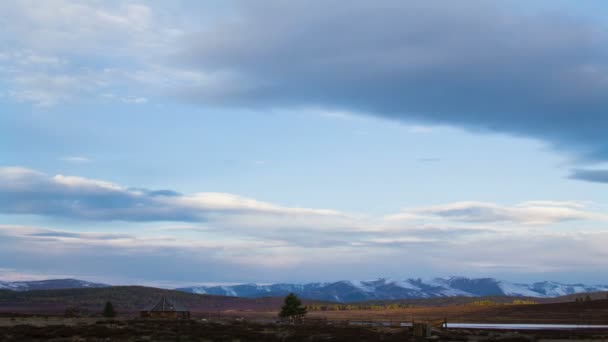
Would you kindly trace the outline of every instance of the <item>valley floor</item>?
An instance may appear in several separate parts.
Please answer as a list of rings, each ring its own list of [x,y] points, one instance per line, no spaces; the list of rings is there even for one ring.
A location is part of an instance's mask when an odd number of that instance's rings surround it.
[[[356,326],[326,322],[307,323],[295,326],[253,322],[245,320],[203,320],[199,319],[183,321],[161,320],[122,319],[110,321],[90,318],[82,319],[28,317],[16,318],[2,317],[0,321],[0,341],[52,341],[56,342],[73,341],[229,341],[269,341],[299,341],[415,341],[409,328]],[[434,332],[433,341],[508,341],[513,342],[536,341],[608,341],[608,331],[525,331],[517,332],[449,329]]]
[[[211,311],[192,311],[192,320],[182,321],[163,320],[159,321],[137,319],[137,311],[118,308],[120,318],[110,321],[97,317],[66,318],[57,313],[58,306],[48,306],[30,302],[12,304],[8,306],[0,306],[0,341],[233,341],[412,341],[410,328],[401,325],[415,321],[444,319],[452,323],[541,323],[587,325],[608,324],[608,299],[583,302],[570,302],[547,304],[505,305],[467,305],[433,306],[375,310],[309,311],[305,325],[289,326],[276,324],[277,311],[270,309],[218,309]],[[446,341],[574,341],[601,340],[608,341],[608,329],[537,331],[525,330],[515,331],[479,330],[458,328],[435,331],[435,340]],[[91,314],[100,311],[91,309]]]

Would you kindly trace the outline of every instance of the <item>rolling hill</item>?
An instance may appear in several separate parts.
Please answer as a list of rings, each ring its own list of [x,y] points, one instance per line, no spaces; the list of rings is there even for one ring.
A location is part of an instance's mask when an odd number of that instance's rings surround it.
[[[60,289],[92,288],[109,287],[110,285],[85,281],[76,279],[48,279],[50,280],[30,281],[22,281],[6,282],[0,281],[0,289],[18,291],[43,290]]]
[[[69,307],[79,307],[94,312],[100,312],[106,301],[111,301],[119,312],[128,313],[137,312],[155,303],[164,296],[192,311],[201,312],[213,312],[229,310],[244,310],[267,311],[277,310],[282,304],[282,298],[258,298],[254,299],[222,296],[194,294],[171,290],[137,286],[116,286],[112,287],[71,289],[22,291],[0,290],[0,312],[59,314]],[[317,303],[312,300],[307,303]]]

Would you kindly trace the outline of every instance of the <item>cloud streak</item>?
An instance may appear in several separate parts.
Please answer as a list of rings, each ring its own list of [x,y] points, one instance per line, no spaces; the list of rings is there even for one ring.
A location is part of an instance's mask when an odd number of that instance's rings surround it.
[[[77,233],[53,229],[22,226],[0,226],[0,275],[3,269],[17,269],[21,272],[86,276],[104,274],[102,281],[124,283],[127,273],[132,283],[134,278],[139,282],[160,281],[170,279],[174,282],[219,281],[258,281],[317,281],[364,278],[386,275],[400,277],[433,276],[437,273],[428,274],[428,269],[447,274],[471,274],[471,268],[476,275],[532,274],[537,279],[540,272],[552,275],[606,271],[605,259],[608,255],[604,247],[608,240],[607,232],[587,232],[565,233],[545,231],[519,233],[507,232],[480,236],[474,239],[454,240],[451,236],[372,238],[364,243],[331,246],[331,253],[327,253],[328,247],[243,239],[216,240],[185,237],[154,237],[138,232],[131,234]],[[297,273],[290,273],[293,268],[297,269]]]
[[[0,212],[7,214],[28,214],[63,217],[81,220],[147,222],[161,221],[204,222],[220,226],[225,230],[241,230],[246,227],[259,233],[264,231],[271,235],[282,230],[333,233],[347,232],[362,234],[402,231],[428,223],[468,222],[473,223],[512,223],[528,225],[543,225],[576,220],[608,220],[608,215],[586,211],[583,202],[530,201],[511,206],[485,202],[459,202],[427,207],[405,209],[401,212],[378,218],[326,209],[283,206],[227,193],[207,192],[184,194],[171,190],[155,190],[122,186],[111,182],[76,176],[57,175],[52,176],[30,169],[18,167],[2,167],[0,171]]]
[[[593,213],[582,210],[583,204],[568,202],[530,201],[514,206],[507,206],[483,202],[459,202],[411,210],[411,214],[434,217],[438,217],[455,221],[466,222],[494,223],[503,222],[531,225],[544,225],[568,221],[579,220],[608,220],[608,215]]]
[[[295,218],[302,216],[339,217],[343,214],[333,210],[283,207],[227,193],[200,193],[185,195],[169,190],[153,190],[133,188],[126,188],[110,182],[74,176],[57,175],[51,176],[32,170],[18,167],[0,168],[0,211],[11,214],[32,214],[56,216],[90,220],[155,221],[204,221],[222,213],[247,214],[254,213],[273,216],[289,216]]]

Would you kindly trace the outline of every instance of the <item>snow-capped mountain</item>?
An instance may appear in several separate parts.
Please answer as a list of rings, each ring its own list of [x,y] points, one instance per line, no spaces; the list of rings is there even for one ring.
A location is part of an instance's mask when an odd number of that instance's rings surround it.
[[[50,279],[52,280],[30,281],[26,281],[6,282],[0,281],[0,289],[18,291],[43,290],[64,289],[87,288],[92,288],[107,287],[110,285],[95,283],[74,279]]]
[[[608,286],[604,285],[589,286],[580,284],[565,284],[554,282],[539,282],[531,284],[522,284],[487,278],[470,279],[463,277],[452,277],[448,278],[392,280],[388,279],[379,279],[371,281],[341,281],[329,283],[291,284],[281,284],[263,285],[249,284],[225,286],[204,286],[181,288],[176,290],[193,293],[245,297],[284,296],[292,292],[303,298],[343,302],[350,302],[366,300],[381,300],[459,296],[475,297],[480,296],[499,296],[503,295],[529,297],[554,297],[571,294],[600,291],[608,291]]]

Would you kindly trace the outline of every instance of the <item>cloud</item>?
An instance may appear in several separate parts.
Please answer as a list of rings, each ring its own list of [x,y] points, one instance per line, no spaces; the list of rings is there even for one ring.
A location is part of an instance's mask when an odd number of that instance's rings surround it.
[[[42,231],[29,234],[30,237],[35,237],[50,238],[50,240],[58,240],[73,239],[93,241],[98,241],[126,239],[132,238],[132,236],[121,234],[107,234],[85,233],[76,233],[72,232],[58,231],[49,230],[47,231]]]
[[[594,222],[607,220],[606,215],[586,211],[585,202],[531,201],[511,206],[480,202],[463,202],[405,210],[392,215],[373,217],[325,209],[282,206],[232,194],[209,192],[185,194],[170,190],[154,190],[124,186],[106,181],[66,175],[51,176],[28,168],[0,167],[0,215],[21,214],[68,218],[74,221],[71,229],[0,225],[0,268],[22,269],[32,273],[77,274],[89,277],[92,269],[113,279],[127,275],[145,281],[167,280],[178,281],[300,281],[321,280],[318,275],[326,273],[341,278],[352,278],[401,275],[404,268],[415,274],[465,272],[467,268],[483,266],[487,272],[502,272],[529,263],[529,270],[554,272],[603,267],[595,263],[581,268],[579,263],[567,262],[552,249],[566,247],[573,251],[593,251],[595,257],[605,257],[604,248],[591,239],[606,239],[600,232],[560,233],[552,224],[573,220]],[[479,265],[479,255],[484,255],[485,265]],[[511,258],[507,254],[513,250],[520,254]],[[402,260],[397,268],[393,260]],[[204,275],[195,270],[205,269]],[[159,271],[158,264],[166,265]],[[112,230],[103,227],[107,223]]]
[[[574,202],[536,201],[530,201],[514,206],[507,206],[483,202],[459,202],[410,210],[409,215],[418,215],[434,217],[438,217],[449,220],[465,222],[483,222],[487,223],[496,222],[506,222],[533,225],[544,225],[575,220],[608,220],[608,215],[587,212],[582,209],[584,205]],[[392,217],[398,219],[400,215],[393,215]],[[407,211],[404,215],[408,215]]]
[[[14,89],[9,92],[10,97],[19,102],[29,102],[41,107],[48,107],[53,106],[60,102],[70,99],[77,89],[85,89],[90,87],[90,83],[86,82],[82,75],[56,74],[38,72],[36,73],[22,73],[13,77],[12,82]]]
[[[97,281],[116,283],[146,283],[152,281],[167,280],[188,282],[205,281],[267,282],[287,281],[291,282],[373,278],[379,275],[404,278],[442,274],[457,274],[507,277],[526,274],[538,280],[539,273],[548,273],[541,278],[560,276],[566,279],[576,273],[601,282],[599,277],[590,274],[606,273],[605,260],[608,256],[605,246],[608,241],[608,232],[579,232],[563,233],[547,231],[515,232],[497,232],[470,239],[455,240],[452,236],[400,237],[389,238],[375,237],[363,242],[332,246],[287,244],[279,241],[264,241],[242,238],[214,239],[209,236],[194,238],[190,236],[150,236],[149,231],[130,234],[76,233],[68,231],[35,227],[0,225],[0,277],[7,272],[11,278],[25,279],[20,274],[66,275],[89,278],[96,276]]]
[[[161,280],[184,281],[300,281],[321,280],[318,275],[324,272],[340,278],[352,278],[436,273],[462,273],[473,267],[485,271],[483,275],[530,272],[550,272],[558,274],[575,270],[582,272],[605,267],[597,261],[605,259],[606,233],[600,230],[569,232],[553,229],[552,224],[573,220],[606,221],[606,215],[585,211],[586,203],[569,201],[528,201],[512,206],[481,202],[461,202],[427,207],[407,209],[400,213],[379,217],[370,217],[324,209],[287,207],[227,193],[207,193],[185,194],[170,190],[154,190],[127,187],[107,181],[64,175],[50,176],[34,170],[18,167],[0,168],[0,210],[2,214],[27,214],[76,219],[78,224],[72,230],[23,226],[0,225],[0,268],[20,269],[31,273],[91,275],[91,268],[111,279],[124,279],[126,274],[140,282]],[[586,256],[571,261],[572,252]],[[86,228],[89,221],[96,221],[95,228]],[[567,258],[560,251],[565,249],[572,251]],[[104,223],[111,224],[112,232],[103,228]],[[479,255],[484,255],[484,263],[479,263]],[[290,269],[298,269],[297,274],[288,273]],[[397,267],[392,260],[403,260]],[[402,274],[404,267],[408,269],[408,274]],[[166,266],[159,270],[159,263]]]
[[[175,31],[166,31],[153,15],[151,8],[143,4],[130,4],[119,2],[94,2],[59,0],[40,2],[25,0],[0,3],[0,20],[3,24],[0,40],[4,43],[0,52],[0,75],[8,88],[7,95],[15,101],[30,103],[39,107],[51,107],[62,103],[94,99],[100,92],[109,93],[108,88],[122,92],[126,89],[142,89],[133,87],[133,83],[127,75],[136,72],[145,72],[152,56],[160,56],[166,53],[166,40],[175,35]],[[145,96],[128,94],[115,100],[130,104],[144,104],[149,100]]]
[[[228,193],[206,192],[185,194],[170,190],[152,190],[139,187],[127,187],[111,182],[76,176],[58,175],[52,176],[33,170],[17,167],[0,167],[0,214],[32,215],[59,218],[68,218],[82,227],[72,231],[23,227],[11,228],[11,237],[25,239],[31,243],[59,244],[63,248],[75,249],[91,246],[101,249],[104,245],[116,249],[145,248],[174,251],[201,248],[217,253],[221,260],[242,264],[246,262],[273,265],[279,255],[291,255],[289,259],[281,259],[280,265],[295,265],[307,261],[305,250],[312,249],[322,252],[341,250],[348,255],[367,247],[370,254],[384,255],[398,249],[442,248],[449,244],[459,245],[505,234],[535,233],[554,228],[553,224],[570,221],[584,221],[595,222],[608,220],[608,215],[587,211],[585,203],[553,201],[531,201],[511,206],[480,202],[461,202],[427,207],[406,209],[399,213],[376,217],[327,209],[284,206]],[[93,232],[86,226],[93,221],[96,227],[106,224],[131,226],[130,234]],[[240,254],[232,250],[243,250]]]
[[[608,160],[608,144],[605,138],[608,122],[604,113],[608,103],[605,94],[608,90],[607,32],[603,24],[586,17],[576,16],[560,5],[546,5],[546,12],[529,8],[525,11],[503,3],[476,1],[440,4],[426,1],[386,1],[381,4],[352,0],[347,6],[337,1],[275,1],[255,2],[237,1],[232,16],[196,33],[189,32],[183,39],[183,50],[175,64],[204,74],[217,76],[214,81],[182,91],[184,97],[206,104],[267,108],[318,107],[368,114],[426,125],[451,125],[477,131],[497,132],[540,139],[590,160]]]
[[[344,215],[334,210],[288,207],[284,207],[232,194],[207,192],[183,195],[171,190],[153,190],[133,188],[126,188],[110,182],[74,176],[57,175],[49,176],[33,170],[16,167],[0,168],[0,211],[5,213],[45,215],[93,220],[152,221],[205,221],[223,213],[231,213],[240,215],[257,214],[261,217],[277,217],[282,220],[288,217],[296,223],[300,217],[334,217],[339,219]]]
[[[91,159],[88,158],[83,156],[68,156],[60,158],[60,160],[71,163],[87,163],[91,162]]]
[[[590,182],[604,183],[608,183],[608,170],[598,170],[578,169],[574,169],[568,178],[579,180]]]
[[[530,201],[511,206],[485,202],[459,202],[427,207],[413,208],[379,218],[327,209],[283,206],[229,193],[207,192],[184,194],[169,189],[153,190],[137,187],[127,187],[107,181],[75,176],[60,175],[50,176],[31,169],[16,167],[0,167],[0,213],[11,214],[29,214],[62,217],[82,220],[147,222],[160,221],[206,222],[225,231],[246,232],[268,237],[287,231],[311,237],[322,231],[329,240],[346,232],[353,234],[384,234],[388,232],[411,232],[429,223],[444,225],[458,222],[481,223],[515,223],[533,225],[544,225],[575,220],[607,220],[607,215],[586,211],[584,203],[556,201]]]
[[[263,249],[272,244],[246,240],[215,242],[205,240],[177,239],[169,237],[117,236],[113,238],[98,238],[103,234],[93,233],[75,234],[63,231],[32,227],[24,227],[0,226],[0,276],[3,269],[17,269],[21,273],[35,274],[40,273],[55,275],[60,274],[108,282],[137,283],[147,280],[159,280],[190,281],[203,278],[213,278],[226,280],[233,276],[236,281],[238,272],[243,276],[247,270],[255,269],[259,272],[263,269],[255,263],[241,258],[243,253],[259,254],[258,262],[263,262]],[[206,270],[201,274],[200,269]]]
[[[145,35],[146,31],[152,27],[152,10],[148,6],[141,4],[127,4],[120,2],[93,3],[84,1],[52,0],[41,3],[36,1],[24,0],[15,2],[3,2],[0,6],[0,17],[5,25],[2,36],[6,47],[25,45],[33,47],[41,51],[52,52],[66,52],[70,50],[74,53],[83,55],[100,53],[103,57],[109,54],[117,55],[130,55],[135,50],[144,46],[150,42]],[[134,44],[131,48],[129,43]]]
[[[130,96],[123,99],[123,102],[133,104],[144,104],[148,102],[148,99],[144,97],[136,97]]]
[[[14,100],[44,106],[116,93],[124,95],[101,98],[131,104],[144,104],[152,95],[165,94],[207,105],[265,110],[273,107],[288,112],[295,109],[312,108],[333,113],[365,114],[406,122],[416,128],[411,132],[426,133],[435,126],[449,125],[479,132],[495,132],[535,138],[587,161],[602,161],[608,159],[608,144],[604,138],[608,120],[604,114],[608,101],[604,95],[608,89],[608,33],[603,23],[581,13],[575,14],[565,4],[547,2],[537,7],[513,6],[504,3],[470,0],[466,4],[391,0],[378,4],[356,0],[346,6],[338,1],[236,1],[226,8],[192,2],[187,13],[166,3],[127,4],[120,2],[88,2],[53,0],[42,3],[27,1],[0,3],[0,17],[6,25],[0,36],[9,52],[0,51],[0,58],[6,66],[0,72],[9,88],[4,93]],[[142,94],[124,94],[124,89],[140,89]]]

